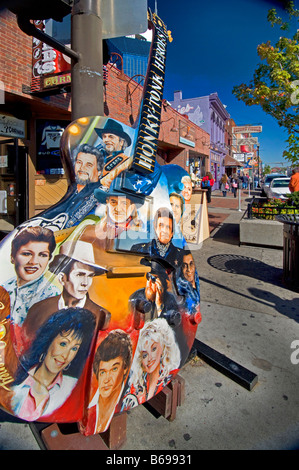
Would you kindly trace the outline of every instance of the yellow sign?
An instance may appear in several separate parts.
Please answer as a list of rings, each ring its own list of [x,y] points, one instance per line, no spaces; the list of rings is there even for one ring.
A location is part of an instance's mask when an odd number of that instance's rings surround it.
[[[44,81],[44,88],[47,88],[59,86],[69,84],[71,83],[71,73],[67,73],[67,74],[58,75],[50,77],[45,78]]]

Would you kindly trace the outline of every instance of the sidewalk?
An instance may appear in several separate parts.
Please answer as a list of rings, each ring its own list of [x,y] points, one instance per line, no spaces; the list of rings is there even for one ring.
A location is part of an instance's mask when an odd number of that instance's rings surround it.
[[[198,328],[197,339],[258,375],[258,383],[250,392],[199,359],[187,363],[180,372],[186,382],[186,399],[184,405],[178,409],[175,421],[170,423],[160,417],[157,422],[142,406],[134,409],[128,419],[128,439],[124,449],[198,450],[287,449],[299,448],[299,364],[292,364],[290,357],[293,351],[290,346],[294,340],[299,340],[299,294],[285,288],[282,282],[282,250],[243,246],[239,246],[239,223],[250,199],[247,191],[242,191],[241,211],[237,210],[240,203],[229,193],[225,199],[220,191],[214,191],[208,208],[211,237],[204,242],[201,249],[193,252],[201,284],[201,310],[203,319]],[[251,196],[260,193],[251,190]]]
[[[202,321],[198,326],[197,339],[258,375],[258,383],[250,392],[196,357],[181,368],[180,375],[185,379],[186,397],[182,406],[178,407],[176,419],[170,422],[162,417],[157,419],[142,405],[128,412],[127,427],[127,440],[121,450],[155,450],[176,451],[226,449],[240,450],[247,449],[299,449],[299,364],[291,363],[292,342],[299,339],[299,294],[287,289],[282,282],[282,250],[239,245],[238,238],[239,223],[247,204],[248,193],[242,194],[241,205],[242,210],[238,212],[238,200],[229,195],[224,199],[219,191],[215,191],[208,209],[210,222],[211,237],[205,240],[201,249],[193,252],[201,285],[201,305]],[[0,412],[0,449],[39,449],[29,427],[10,417],[5,412]]]

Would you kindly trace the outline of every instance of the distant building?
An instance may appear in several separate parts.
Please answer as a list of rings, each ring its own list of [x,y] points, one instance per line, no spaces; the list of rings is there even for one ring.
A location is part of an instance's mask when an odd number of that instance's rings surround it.
[[[117,68],[122,69],[125,74],[130,77],[133,77],[137,75],[146,75],[149,54],[151,43],[140,36],[138,38],[124,37],[120,37],[106,40],[109,54],[113,62],[114,60]]]
[[[174,91],[174,99],[171,104],[180,114],[188,116],[189,119],[200,127],[205,131],[210,134],[210,169],[215,179],[214,189],[219,189],[219,181],[222,175],[225,171],[224,163],[224,159],[228,152],[228,148],[226,144],[225,129],[225,123],[231,117],[222,103],[216,92],[209,95],[195,98],[183,99],[181,91]]]

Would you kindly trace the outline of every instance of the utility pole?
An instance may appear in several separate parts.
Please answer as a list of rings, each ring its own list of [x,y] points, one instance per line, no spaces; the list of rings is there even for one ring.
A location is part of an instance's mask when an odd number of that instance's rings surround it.
[[[258,187],[260,187],[260,164],[259,149],[259,144],[257,144],[257,151],[258,167]]]
[[[147,17],[147,0],[53,0],[49,2],[41,2],[37,0],[29,0],[25,1],[16,0],[10,9],[17,17],[19,27],[25,33],[38,39],[71,58],[72,63],[71,72],[72,107],[72,120],[87,116],[104,116],[103,83],[103,40],[112,37],[119,37],[146,31],[148,22]],[[29,21],[35,19],[47,19],[51,18],[60,21],[71,12],[71,49],[37,28]]]
[[[71,25],[71,48],[79,54],[79,61],[72,61],[71,83],[72,81],[72,120],[87,116],[104,116],[103,93],[103,61],[102,38],[102,20],[100,16],[100,4],[99,0],[75,0],[72,12]]]

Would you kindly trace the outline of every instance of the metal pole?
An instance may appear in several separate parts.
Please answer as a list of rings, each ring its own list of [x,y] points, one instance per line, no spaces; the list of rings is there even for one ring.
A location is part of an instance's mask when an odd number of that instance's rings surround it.
[[[238,191],[238,211],[241,211],[241,188],[239,188]],[[240,186],[240,183],[239,184]]]
[[[20,186],[19,182],[21,177],[19,170],[19,155],[18,142],[18,138],[14,138],[15,158],[15,173],[16,177],[15,182],[16,180],[15,191],[15,197],[16,217],[16,225],[17,227],[20,223],[20,203],[19,205],[21,194],[19,193],[20,191]]]
[[[100,17],[100,11],[99,0],[75,0],[72,12],[71,30],[72,42],[72,49],[80,54],[78,62],[72,61],[72,73],[71,77],[72,83],[72,118],[73,120],[86,116],[104,116],[103,93],[103,62],[102,39],[102,21]]]
[[[260,188],[260,165],[259,150],[259,144],[257,145],[257,149],[258,165],[258,188]]]

